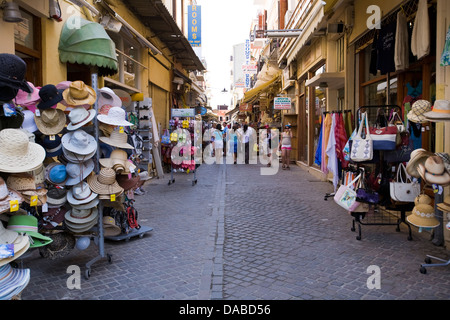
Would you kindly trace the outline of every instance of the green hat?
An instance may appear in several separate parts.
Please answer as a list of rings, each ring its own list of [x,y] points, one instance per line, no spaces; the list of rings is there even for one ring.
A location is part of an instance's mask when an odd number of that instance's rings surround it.
[[[50,238],[39,233],[38,230],[38,221],[36,217],[29,215],[14,215],[9,219],[7,229],[15,231],[19,233],[26,233],[30,238],[30,244],[31,242],[30,248],[34,248],[44,246],[51,243],[53,240]]]

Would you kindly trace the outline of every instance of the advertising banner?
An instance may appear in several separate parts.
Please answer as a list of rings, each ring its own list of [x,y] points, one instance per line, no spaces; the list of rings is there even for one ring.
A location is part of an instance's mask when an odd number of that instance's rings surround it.
[[[192,47],[201,47],[201,6],[195,5],[189,5],[188,8],[188,40]]]

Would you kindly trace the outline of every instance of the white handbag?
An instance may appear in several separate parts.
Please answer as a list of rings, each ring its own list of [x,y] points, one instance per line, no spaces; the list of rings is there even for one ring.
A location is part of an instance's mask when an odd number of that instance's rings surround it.
[[[403,163],[400,163],[397,172],[396,180],[390,183],[390,194],[391,198],[395,201],[404,202],[414,202],[414,200],[420,193],[420,183],[412,181],[410,176],[406,173],[406,168]],[[402,172],[404,172],[406,178],[403,182],[403,177]]]
[[[373,141],[369,132],[369,128],[367,116],[366,112],[364,112],[361,119],[360,126],[356,135],[352,140],[352,145],[350,154],[350,158],[352,161],[359,162],[372,160],[373,156]],[[361,137],[362,129],[365,124],[366,130],[366,135],[364,139]]]

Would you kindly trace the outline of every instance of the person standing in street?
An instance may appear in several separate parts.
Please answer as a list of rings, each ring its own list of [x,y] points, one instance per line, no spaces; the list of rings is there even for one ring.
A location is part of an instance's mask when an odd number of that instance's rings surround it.
[[[227,147],[228,153],[229,155],[233,154],[233,158],[234,164],[237,164],[237,156],[238,138],[238,134],[239,124],[235,123],[232,128],[228,132],[228,137],[227,139],[228,143]]]
[[[222,128],[220,123],[218,124],[217,124],[215,129],[213,133],[213,148],[215,153],[216,163],[219,164],[223,164],[223,141]]]
[[[281,141],[280,146],[282,158],[282,169],[284,170],[288,169],[289,171],[290,167],[289,165],[290,163],[291,141],[292,137],[291,125],[290,124],[286,124],[284,128],[284,130],[281,135]]]

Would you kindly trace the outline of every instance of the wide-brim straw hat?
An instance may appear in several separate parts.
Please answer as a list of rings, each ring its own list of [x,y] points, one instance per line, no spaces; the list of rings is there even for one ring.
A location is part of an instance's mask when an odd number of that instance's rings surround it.
[[[115,224],[115,219],[110,216],[104,216],[102,220],[103,220],[103,231],[105,237],[108,237],[117,236],[121,234],[121,228]]]
[[[409,175],[416,178],[421,178],[421,177],[418,171],[418,165],[420,164],[424,164],[427,158],[434,155],[434,153],[433,153],[421,148],[412,151],[410,157],[410,161],[407,163],[406,170]]]
[[[110,105],[114,107],[122,107],[122,101],[118,95],[111,89],[107,87],[104,87],[99,89],[98,100],[97,102],[99,107],[101,107],[104,105]]]
[[[110,168],[102,168],[97,175],[92,175],[88,177],[87,181],[91,190],[95,193],[102,195],[107,195],[118,194],[123,192],[123,188],[117,183],[116,178],[116,174],[114,170]]]
[[[63,95],[66,104],[72,106],[91,105],[95,103],[97,97],[95,90],[91,87],[87,85],[82,81],[75,81],[70,84],[68,88],[64,90]]]
[[[20,173],[14,173],[9,175],[6,181],[8,187],[22,194],[22,196],[26,195],[27,196],[32,196],[36,195],[39,196],[43,196],[47,194],[47,189],[40,187],[36,184],[35,179],[33,175],[27,172]]]
[[[46,246],[39,248],[39,252],[42,257],[47,258],[52,260],[64,257],[64,256],[68,255],[75,246],[76,240],[75,242],[75,237],[71,234],[67,232],[61,232],[57,233],[51,234],[48,236],[53,239],[53,242]]]
[[[5,212],[9,212],[11,208],[11,202],[9,201],[17,201],[17,205],[20,206],[20,205],[24,200],[20,193],[14,190],[9,188],[3,178],[0,177],[0,214]]]
[[[412,214],[407,217],[407,221],[417,227],[421,227],[432,228],[439,226],[439,221],[435,217],[434,212],[434,208],[430,205],[422,204],[418,204],[412,209]]]
[[[109,110],[107,115],[103,114],[101,114],[97,115],[97,120],[104,123],[116,126],[133,126],[133,123],[130,122],[125,119],[126,115],[126,113],[124,109],[120,107],[113,107]]]
[[[414,102],[410,110],[407,115],[408,120],[409,120],[416,123],[424,123],[429,121],[425,116],[424,114],[430,111],[431,111],[431,104],[429,101],[425,100],[416,100],[418,101]]]
[[[118,130],[113,130],[108,137],[104,136],[99,137],[99,140],[102,142],[115,147],[125,149],[134,149],[134,147],[127,142],[128,136],[125,132],[122,133]]]
[[[65,213],[65,218],[66,222],[69,222],[69,224],[76,225],[85,224],[89,223],[97,218],[98,214],[98,210],[96,206],[92,208],[88,209],[81,209],[73,208]]]
[[[427,112],[423,115],[427,118],[427,120],[435,122],[440,121],[450,121],[450,101],[448,100],[436,100],[433,107],[432,111]]]
[[[97,150],[98,144],[94,137],[90,135],[83,130],[79,128],[78,130],[66,133],[62,137],[62,144],[65,149],[76,154],[84,155],[88,155]]]
[[[79,163],[70,163],[72,162],[67,163],[66,168],[67,173],[68,177],[65,183],[65,185],[70,186],[75,185],[79,183],[88,177],[90,173],[94,170],[95,166],[93,159],[92,159],[87,160],[87,161]]]
[[[98,194],[92,191],[89,186],[87,182],[83,181],[82,182],[72,187],[67,193],[67,200],[72,206],[79,205],[87,204],[95,200],[98,196]],[[91,207],[90,205],[89,208]]]
[[[30,278],[30,268],[13,268],[10,264],[6,264],[0,267],[0,300],[10,300],[16,295],[22,291],[28,285]]]
[[[424,163],[419,163],[417,169],[420,176],[426,183],[431,184],[435,184],[443,186],[446,186],[450,184],[450,175],[445,168],[443,159],[437,155],[433,155],[428,157]]]
[[[445,196],[442,203],[437,204],[437,208],[440,210],[444,212],[450,212],[450,195],[446,195],[448,196]]]
[[[66,116],[62,110],[56,109],[50,109],[52,108],[40,111],[40,116],[34,115],[34,121],[40,132],[46,135],[54,135],[60,133],[64,128],[66,124]]]
[[[78,106],[78,107],[73,108],[70,112],[68,116],[70,122],[67,126],[67,130],[71,131],[76,130],[87,124],[93,120],[96,114],[96,110],[95,109],[91,109],[87,110],[83,107],[82,106]]]
[[[38,167],[44,160],[46,156],[46,151],[42,146],[36,143],[30,142],[28,137],[21,129],[7,129],[0,130],[0,171],[3,172],[13,173],[31,171]]]
[[[111,168],[118,174],[126,174],[130,173],[136,169],[136,166],[132,162],[128,160],[128,156],[125,150],[118,149],[114,149],[111,153],[109,158],[103,158],[99,159],[100,164],[104,167]]]

